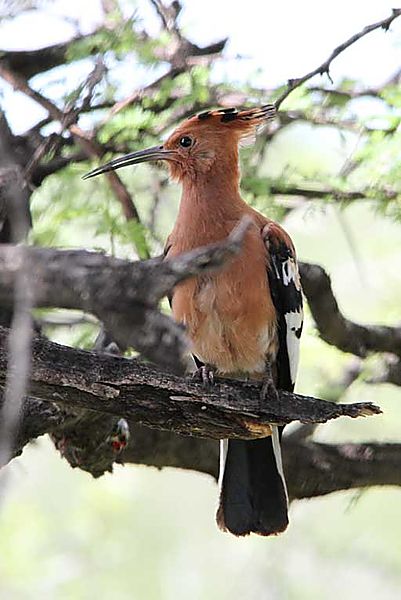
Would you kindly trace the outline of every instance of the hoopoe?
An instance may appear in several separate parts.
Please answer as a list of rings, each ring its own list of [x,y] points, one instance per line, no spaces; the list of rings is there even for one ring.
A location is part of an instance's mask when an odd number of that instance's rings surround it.
[[[182,197],[175,226],[167,241],[165,255],[167,259],[201,246],[224,239],[245,215],[251,216],[252,224],[245,237],[242,252],[220,271],[185,281],[173,289],[172,310],[175,319],[184,324],[191,341],[194,357],[204,376],[212,372],[223,376],[257,378],[263,380],[262,397],[279,389],[292,391],[295,383],[303,318],[301,289],[295,249],[289,236],[281,226],[250,207],[241,197],[239,189],[239,145],[245,140],[254,137],[258,129],[276,115],[273,105],[241,110],[231,108],[207,111],[192,117],[181,123],[162,145],[122,156],[88,173],[85,177],[90,177],[126,166],[151,161],[166,161],[173,179],[182,184]],[[222,440],[220,454],[220,497],[216,520],[220,528],[238,536],[254,533],[266,536],[284,531],[288,524],[288,497],[282,464],[280,444],[282,428],[272,423],[270,437],[254,440]]]

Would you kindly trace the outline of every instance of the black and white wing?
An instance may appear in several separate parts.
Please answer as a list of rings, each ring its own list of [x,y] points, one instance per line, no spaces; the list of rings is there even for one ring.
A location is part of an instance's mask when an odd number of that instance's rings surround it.
[[[263,236],[268,252],[269,259],[268,270],[268,277],[271,295],[277,314],[278,338],[278,351],[276,360],[277,376],[277,388],[292,391],[294,387],[299,359],[299,346],[303,323],[303,311],[302,292],[298,267],[295,251],[289,236],[278,224],[271,222],[263,228]]]

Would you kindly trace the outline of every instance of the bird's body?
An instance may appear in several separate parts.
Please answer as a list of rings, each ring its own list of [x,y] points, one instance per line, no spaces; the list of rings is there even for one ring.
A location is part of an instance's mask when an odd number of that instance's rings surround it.
[[[210,223],[202,223],[202,217],[193,220],[193,227],[179,224],[175,229],[169,239],[167,256],[172,257],[206,244],[223,240],[233,229],[245,214],[251,214],[255,223],[245,236],[241,254],[220,271],[181,283],[174,291],[172,299],[172,308],[174,317],[185,324],[191,341],[194,354],[203,362],[214,368],[217,373],[231,376],[239,374],[256,375],[264,374],[266,359],[275,357],[277,346],[275,309],[271,299],[266,275],[267,261],[267,253],[261,233],[266,220],[242,201],[218,224],[211,232]],[[210,214],[210,206],[205,216]]]
[[[207,244],[223,240],[246,214],[252,223],[245,236],[241,253],[220,271],[182,282],[174,289],[171,301],[174,319],[185,324],[196,359],[222,376],[264,378],[270,387],[293,390],[298,359],[298,348],[302,325],[302,298],[294,247],[287,233],[280,226],[247,205],[241,197],[239,190],[238,146],[240,141],[254,134],[258,126],[272,116],[272,107],[267,106],[241,111],[226,109],[206,112],[191,118],[180,125],[163,145],[117,159],[95,171],[92,175],[125,165],[155,159],[168,160],[171,175],[182,184],[183,191],[176,224],[167,241],[165,253],[167,259]],[[288,524],[287,509],[287,495],[281,459],[279,428],[272,423],[272,437],[250,441],[224,440],[221,446],[220,479],[221,492],[217,520],[220,527],[236,535],[244,535],[253,532],[263,535],[271,535],[284,530]]]

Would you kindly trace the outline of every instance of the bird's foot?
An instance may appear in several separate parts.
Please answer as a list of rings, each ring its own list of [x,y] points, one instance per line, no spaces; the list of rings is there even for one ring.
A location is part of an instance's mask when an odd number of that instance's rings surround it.
[[[192,375],[192,379],[202,383],[206,389],[210,388],[214,383],[214,373],[212,368],[208,365],[203,365],[197,369]]]
[[[266,368],[266,372],[263,378],[262,384],[260,392],[260,407],[264,408],[266,404],[269,400],[278,401],[279,399],[279,395],[275,384],[273,378],[271,370],[270,365]]]

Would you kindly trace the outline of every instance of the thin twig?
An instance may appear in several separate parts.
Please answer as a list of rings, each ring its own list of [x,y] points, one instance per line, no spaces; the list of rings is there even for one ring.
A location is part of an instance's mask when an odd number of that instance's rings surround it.
[[[277,110],[284,100],[288,97],[291,92],[316,75],[320,74],[321,75],[326,74],[330,79],[330,68],[332,61],[348,48],[360,39],[375,30],[381,28],[387,31],[394,20],[401,15],[401,9],[392,9],[392,14],[388,17],[365,27],[359,32],[353,35],[347,40],[335,48],[331,53],[327,60],[305,75],[301,77],[288,80],[287,87],[281,95],[276,99],[275,104]]]

